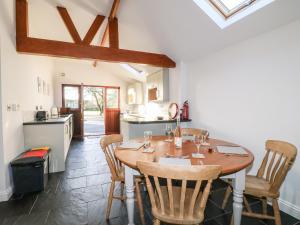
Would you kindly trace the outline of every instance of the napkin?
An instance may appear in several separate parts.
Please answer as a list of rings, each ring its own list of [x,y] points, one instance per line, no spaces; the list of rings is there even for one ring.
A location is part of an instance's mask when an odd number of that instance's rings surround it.
[[[129,149],[134,150],[132,149],[136,150],[140,149],[144,144],[145,143],[141,143],[132,141],[127,141],[129,142],[125,142],[120,145],[119,148],[124,149]]]
[[[236,146],[217,146],[218,151],[219,153],[228,154],[237,154],[244,155],[248,154],[247,151],[245,151],[242,147]]]
[[[159,160],[159,164],[166,165],[191,165],[191,163],[190,159],[173,158],[171,158],[161,157]]]

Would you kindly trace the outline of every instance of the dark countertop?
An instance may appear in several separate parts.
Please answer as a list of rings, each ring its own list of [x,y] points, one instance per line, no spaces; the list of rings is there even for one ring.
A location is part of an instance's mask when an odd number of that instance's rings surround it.
[[[147,124],[164,123],[176,123],[177,120],[176,119],[172,120],[164,120],[166,119],[162,120],[153,119],[137,118],[123,118],[122,121],[125,122],[132,124]],[[191,122],[192,120],[190,119],[188,120],[181,120],[181,122]]]
[[[72,114],[68,114],[70,115],[61,116],[57,118],[50,118],[46,120],[42,121],[38,121],[34,120],[35,121],[24,122],[23,125],[36,125],[53,124],[62,124],[69,120],[72,116]]]

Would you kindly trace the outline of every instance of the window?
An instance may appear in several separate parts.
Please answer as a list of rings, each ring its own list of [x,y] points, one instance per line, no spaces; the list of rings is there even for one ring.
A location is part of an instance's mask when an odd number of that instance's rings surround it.
[[[260,9],[270,4],[276,0],[193,0],[199,8],[200,8],[222,29],[223,29],[250,15]]]
[[[79,98],[80,87],[74,86],[64,86],[64,107],[66,108],[77,109],[79,108],[80,96]]]
[[[115,88],[107,88],[106,91],[106,102],[107,100],[106,105],[107,103],[106,107],[108,108],[112,108],[115,109],[119,108],[119,89]]]
[[[216,7],[219,12],[226,18],[227,18],[233,15],[243,9],[249,6],[255,2],[257,0],[209,0],[214,7]]]

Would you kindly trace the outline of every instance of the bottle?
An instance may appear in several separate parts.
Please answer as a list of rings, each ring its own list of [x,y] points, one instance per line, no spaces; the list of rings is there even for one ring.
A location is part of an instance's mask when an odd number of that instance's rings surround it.
[[[176,148],[181,148],[182,146],[182,138],[180,124],[180,118],[178,115],[177,120],[177,126],[175,130],[174,137],[174,143]]]

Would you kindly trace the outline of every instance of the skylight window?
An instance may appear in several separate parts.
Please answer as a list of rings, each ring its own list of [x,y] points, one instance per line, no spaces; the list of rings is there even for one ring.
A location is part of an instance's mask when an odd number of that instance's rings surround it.
[[[226,19],[231,16],[243,9],[249,6],[255,2],[257,1],[255,0],[209,0],[211,3]]]
[[[276,0],[192,0],[219,26],[222,30],[223,29],[244,18],[271,3]]]

